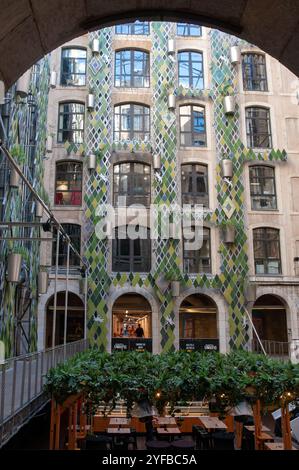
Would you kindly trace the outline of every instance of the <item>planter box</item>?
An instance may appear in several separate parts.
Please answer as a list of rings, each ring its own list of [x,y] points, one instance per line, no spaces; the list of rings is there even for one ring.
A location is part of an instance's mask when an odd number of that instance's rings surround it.
[[[171,281],[171,286],[172,296],[174,297],[178,297],[180,294],[180,281]]]
[[[52,152],[53,144],[53,139],[52,135],[48,135],[46,145],[46,149],[47,153],[51,153]]]
[[[86,104],[88,109],[89,110],[93,110],[95,106],[95,98],[94,94],[90,93],[87,96]]]
[[[94,154],[89,154],[88,157],[88,169],[91,170],[95,170],[96,168],[96,155]]]
[[[18,283],[20,275],[22,259],[22,254],[11,253],[9,254],[8,255],[8,259],[7,278],[8,282],[14,283]]]
[[[36,219],[37,218],[42,218],[43,214],[43,207],[39,201],[36,201],[35,212]]]
[[[235,239],[235,227],[232,225],[228,225],[224,227],[224,243],[230,244],[234,243]]]
[[[224,97],[224,111],[226,115],[233,115],[235,112],[235,97],[230,95],[228,95]]]
[[[86,293],[86,282],[85,278],[81,278],[79,282],[79,291],[81,295],[85,295]]]
[[[161,168],[161,156],[157,154],[154,154],[153,157],[153,166],[154,170],[160,170]]]
[[[240,49],[240,47],[236,45],[237,46],[232,46],[230,49],[230,59],[232,64],[235,65],[239,63],[240,63],[241,54]]]
[[[174,94],[169,94],[168,97],[168,106],[169,110],[175,110],[176,106],[176,99]]]
[[[55,88],[57,84],[57,72],[53,70],[51,73],[50,78],[50,86],[51,88]]]
[[[26,98],[28,94],[30,85],[31,75],[31,70],[29,69],[19,78],[16,84],[16,94],[22,98]]]
[[[91,49],[93,54],[98,54],[100,51],[100,44],[99,39],[95,38],[95,40],[94,38],[91,44]]]
[[[223,159],[221,162],[222,168],[222,174],[223,178],[232,178],[233,174],[233,165],[231,160],[227,159]]]
[[[44,271],[40,271],[38,274],[38,293],[41,294],[46,294],[48,289],[49,277],[48,272]]]
[[[20,177],[16,170],[13,168],[12,167],[10,174],[10,187],[14,188],[18,188],[20,184]]]
[[[174,54],[175,52],[175,44],[174,39],[169,39],[168,42],[168,54]]]

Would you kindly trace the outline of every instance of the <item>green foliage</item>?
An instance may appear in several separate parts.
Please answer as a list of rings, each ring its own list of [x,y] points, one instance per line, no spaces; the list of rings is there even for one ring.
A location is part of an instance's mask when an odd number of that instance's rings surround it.
[[[26,161],[26,154],[24,149],[21,145],[17,144],[14,144],[10,151],[11,154],[14,158],[17,163],[21,165],[25,163]]]
[[[67,362],[48,372],[45,388],[46,392],[61,403],[72,394],[83,393],[88,397],[95,408],[100,405],[104,405],[106,410],[113,410],[118,399],[123,399],[126,403],[128,415],[135,401],[146,398],[162,413],[165,406],[169,405],[172,413],[183,404],[193,401],[213,399],[217,410],[222,414],[231,407],[246,399],[250,401],[261,400],[263,406],[279,403],[282,397],[290,402],[299,397],[299,366],[274,360],[267,357],[241,351],[231,353],[227,355],[211,352],[205,353],[180,351],[159,355],[153,355],[149,353],[129,352],[102,353],[95,349],[91,349],[74,357]]]

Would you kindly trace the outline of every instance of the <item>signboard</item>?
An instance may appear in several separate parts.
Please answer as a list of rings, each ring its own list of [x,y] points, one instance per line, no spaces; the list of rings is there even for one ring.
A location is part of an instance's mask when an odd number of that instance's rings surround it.
[[[120,351],[133,350],[142,352],[145,351],[152,352],[152,339],[144,338],[112,338],[112,351]]]
[[[192,352],[193,351],[219,351],[219,340],[213,339],[180,339],[180,350],[184,350]]]

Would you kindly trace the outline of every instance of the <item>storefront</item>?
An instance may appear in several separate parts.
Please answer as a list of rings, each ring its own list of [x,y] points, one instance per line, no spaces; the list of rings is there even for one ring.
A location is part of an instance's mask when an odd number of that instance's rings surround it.
[[[147,351],[152,352],[152,313],[150,304],[143,296],[135,293],[130,293],[120,296],[114,303],[112,311],[112,351],[121,351],[128,350]]]
[[[219,342],[217,324],[217,306],[211,298],[202,294],[193,294],[184,299],[180,307],[179,312],[180,349],[191,351],[219,351]]]

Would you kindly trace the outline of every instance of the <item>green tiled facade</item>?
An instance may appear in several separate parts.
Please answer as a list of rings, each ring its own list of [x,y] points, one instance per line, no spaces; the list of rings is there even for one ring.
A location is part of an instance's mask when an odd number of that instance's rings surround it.
[[[38,303],[37,280],[39,268],[39,259],[40,245],[38,241],[9,241],[5,240],[0,242],[1,257],[0,288],[0,340],[4,342],[6,357],[16,354],[37,351],[37,319]],[[17,97],[15,85],[8,91],[7,97],[10,107],[10,116],[6,144],[11,151],[20,147],[24,153],[24,158],[19,163],[30,182],[42,197],[46,196],[43,187],[43,159],[45,155],[49,81],[49,58],[47,57],[34,66],[31,70],[31,77],[28,98]],[[10,188],[9,183],[9,170],[5,158],[0,156],[0,168],[3,173],[3,195],[2,222],[13,222],[28,221],[28,213],[30,220],[35,221],[35,203],[30,197],[29,191],[22,185],[18,188]],[[20,318],[20,322],[25,321],[26,338],[18,351],[15,347],[15,329],[21,327],[17,325],[17,314],[21,317],[20,307],[16,303],[16,285],[6,282],[7,256],[8,252],[18,252],[22,254],[22,273],[23,289],[26,293],[29,305],[24,319]],[[1,237],[38,237],[41,229],[32,227],[25,233],[24,228],[15,227],[11,230],[1,230]],[[34,147],[34,154],[30,153]]]
[[[96,94],[96,108],[88,116],[86,153],[95,152],[97,156],[97,170],[87,176],[85,197],[86,211],[85,256],[90,265],[88,303],[88,330],[91,343],[107,349],[109,304],[109,295],[120,287],[138,286],[146,289],[150,288],[159,303],[161,350],[165,352],[174,350],[175,333],[174,322],[175,318],[174,303],[170,288],[160,291],[159,282],[161,275],[175,268],[181,269],[181,289],[199,288],[219,292],[223,295],[227,305],[229,326],[229,348],[242,348],[247,346],[249,339],[245,318],[244,303],[244,290],[248,275],[248,243],[246,232],[244,185],[244,162],[259,160],[286,161],[286,151],[274,150],[257,154],[243,145],[240,136],[240,123],[237,74],[235,66],[229,62],[230,47],[238,42],[235,38],[215,30],[210,30],[212,86],[210,90],[199,91],[177,87],[177,70],[173,59],[168,53],[168,39],[175,37],[175,24],[161,23],[152,23],[151,42],[151,82],[153,102],[152,115],[151,145],[134,142],[112,142],[113,115],[111,95],[113,84],[112,68],[108,65],[113,62],[112,45],[113,28],[109,28],[90,35],[90,42],[95,36],[100,39],[101,55],[90,55],[88,62],[89,87]],[[160,152],[162,164],[161,179],[153,178],[154,203],[168,205],[179,202],[180,169],[177,164],[177,141],[176,114],[168,109],[168,93],[174,93],[178,100],[186,98],[212,102],[214,113],[213,127],[215,132],[217,161],[217,176],[214,182],[217,193],[218,208],[213,212],[206,212],[205,221],[221,230],[222,224],[229,222],[236,226],[236,242],[230,246],[221,241],[219,248],[221,259],[221,271],[215,276],[206,274],[188,275],[183,273],[178,240],[152,240],[153,260],[152,271],[148,275],[116,273],[109,275],[109,245],[107,241],[99,241],[92,230],[99,219],[95,215],[96,208],[101,204],[110,203],[110,184],[111,156],[113,151]],[[229,117],[224,114],[223,103],[223,90],[227,84],[231,94],[235,94],[237,103],[235,115]],[[233,161],[233,184],[229,185],[222,179],[220,160],[227,157]]]

